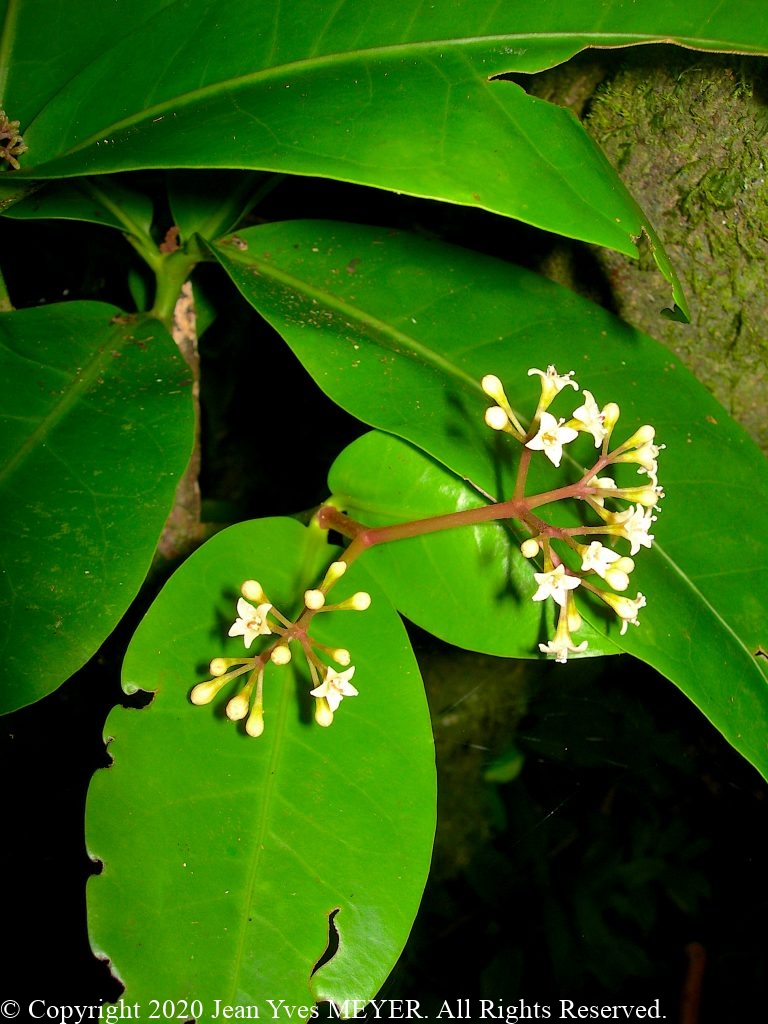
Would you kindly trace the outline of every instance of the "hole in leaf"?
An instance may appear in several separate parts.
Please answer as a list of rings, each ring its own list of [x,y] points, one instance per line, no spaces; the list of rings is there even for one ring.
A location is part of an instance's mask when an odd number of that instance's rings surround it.
[[[328,942],[325,950],[312,969],[311,975],[313,975],[323,966],[331,960],[338,950],[340,942],[340,938],[338,930],[335,924],[335,918],[341,908],[336,908],[328,914]]]

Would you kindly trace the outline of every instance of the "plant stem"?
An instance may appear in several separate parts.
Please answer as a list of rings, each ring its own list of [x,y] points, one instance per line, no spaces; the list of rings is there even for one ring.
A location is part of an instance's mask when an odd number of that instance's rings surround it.
[[[173,334],[174,311],[183,285],[187,281],[200,258],[199,254],[181,249],[174,252],[160,255],[160,261],[155,273],[156,279],[156,293],[152,314],[162,321]]]
[[[339,559],[350,564],[365,551],[379,544],[412,538],[445,530],[508,519],[517,519],[524,523],[528,520],[529,500],[515,498],[511,500],[381,527],[369,527],[356,521],[331,505],[322,506],[317,513],[317,522],[322,529],[333,530],[350,539],[351,543]]]
[[[0,312],[12,312],[14,308],[8,292],[2,271],[0,269]]]

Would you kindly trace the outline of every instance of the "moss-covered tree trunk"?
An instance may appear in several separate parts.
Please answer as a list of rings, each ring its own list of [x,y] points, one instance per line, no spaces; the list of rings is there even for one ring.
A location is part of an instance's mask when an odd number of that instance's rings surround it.
[[[768,453],[768,302],[766,298],[766,269],[768,265],[768,187],[765,176],[768,159],[768,60],[694,53],[670,46],[651,46],[618,51],[590,51],[566,65],[532,80],[529,88],[538,95],[572,107],[611,160],[661,236],[680,277],[693,311],[690,326],[663,319],[659,312],[668,302],[668,286],[661,278],[648,251],[637,262],[603,249],[593,253],[605,287],[600,297],[628,321],[671,347]],[[576,253],[575,261],[589,259],[583,248]],[[576,265],[573,280],[583,278]]]

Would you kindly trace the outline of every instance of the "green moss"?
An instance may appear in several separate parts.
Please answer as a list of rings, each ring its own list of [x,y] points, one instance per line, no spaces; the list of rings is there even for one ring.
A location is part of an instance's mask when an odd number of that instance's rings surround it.
[[[600,251],[596,257],[608,278],[618,314],[671,347],[768,452],[768,346],[768,305],[765,300],[765,270],[768,257],[768,189],[766,182],[768,115],[764,101],[768,64],[760,59],[702,55],[667,46],[626,52],[618,66],[599,85],[584,121],[659,232],[694,309],[691,325],[678,325],[658,316],[666,301],[665,286],[647,252],[636,264],[616,254]]]

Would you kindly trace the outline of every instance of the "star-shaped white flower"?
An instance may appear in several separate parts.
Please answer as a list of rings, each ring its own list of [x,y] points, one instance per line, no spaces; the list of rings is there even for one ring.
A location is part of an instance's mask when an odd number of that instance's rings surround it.
[[[557,421],[552,414],[545,411],[540,414],[540,421],[538,433],[525,444],[530,449],[543,451],[555,467],[559,467],[562,456],[563,445],[575,439],[578,435],[578,431],[571,427],[564,425],[564,420]]]
[[[572,420],[579,430],[592,434],[596,449],[600,446],[608,431],[604,425],[604,416],[591,393],[585,389],[583,393],[585,400],[583,404],[573,412]]]
[[[534,579],[538,585],[538,590],[533,596],[533,601],[542,601],[550,597],[563,608],[566,603],[568,592],[579,586],[581,582],[580,578],[566,574],[564,565],[561,564],[549,571],[540,573],[534,573]]]
[[[272,607],[271,603],[263,603],[255,607],[244,599],[240,597],[237,604],[238,617],[230,628],[228,633],[229,637],[243,636],[245,648],[249,649],[254,639],[261,635],[271,635],[272,631],[267,622],[267,616]]]
[[[559,663],[567,663],[569,653],[581,653],[587,649],[587,640],[583,641],[578,644],[574,644],[569,634],[560,635],[559,630],[554,639],[546,644],[541,643],[538,645],[540,652],[547,655],[554,656],[555,661]]]
[[[651,548],[654,537],[649,531],[651,524],[657,519],[643,505],[637,504],[633,509],[627,510],[629,516],[620,523],[620,534],[630,542],[630,555],[636,555],[641,547]]]
[[[582,556],[581,570],[586,571],[593,571],[602,578],[605,578],[605,574],[612,563],[620,559],[621,555],[597,541],[595,541],[580,549]]]
[[[327,666],[324,680],[320,685],[310,691],[311,695],[321,698],[325,698],[331,711],[336,712],[344,696],[358,696],[358,691],[349,681],[353,675],[355,670],[353,666],[340,673],[334,670],[331,666]]]
[[[646,599],[643,594],[638,592],[636,599],[632,599],[614,594],[608,593],[604,593],[601,595],[603,599],[614,611],[622,620],[620,635],[626,634],[628,624],[639,625],[637,616],[640,609],[646,606]]]
[[[582,556],[582,571],[593,571],[608,583],[615,590],[621,591],[626,590],[629,584],[629,574],[634,568],[634,561],[627,556],[623,556],[598,542],[594,541],[589,546],[580,546],[579,550]]]
[[[555,366],[550,364],[545,371],[535,368],[528,369],[528,376],[539,375],[541,379],[542,401],[545,407],[551,402],[555,395],[559,393],[566,385],[572,387],[577,391],[579,390],[578,385],[572,378],[574,370],[562,375],[557,373]]]

